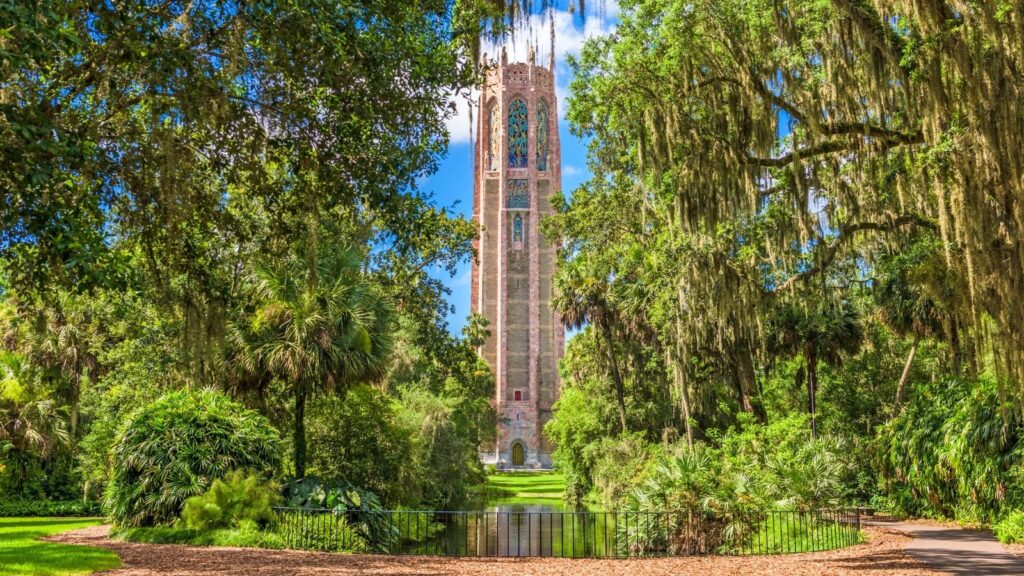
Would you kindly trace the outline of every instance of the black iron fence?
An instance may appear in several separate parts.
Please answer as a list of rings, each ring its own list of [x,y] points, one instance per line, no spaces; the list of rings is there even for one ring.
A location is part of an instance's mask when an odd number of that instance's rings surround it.
[[[623,558],[653,556],[784,554],[836,549],[861,542],[859,510],[763,511],[714,516],[692,512],[590,512],[511,511],[503,512],[467,511],[337,511],[322,509],[277,508],[286,545],[297,549],[419,555],[498,557],[519,556]]]

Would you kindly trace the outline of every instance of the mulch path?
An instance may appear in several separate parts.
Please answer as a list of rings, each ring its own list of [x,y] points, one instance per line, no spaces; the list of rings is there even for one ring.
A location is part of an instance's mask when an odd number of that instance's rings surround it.
[[[836,551],[778,556],[657,558],[620,560],[604,559],[399,557],[227,548],[202,548],[177,545],[134,544],[111,540],[105,525],[69,532],[48,539],[52,541],[101,547],[115,551],[123,559],[124,567],[103,573],[113,576],[182,576],[287,575],[320,576],[379,574],[390,575],[418,575],[461,574],[475,576],[495,576],[509,574],[556,576],[616,575],[630,576],[677,575],[681,576],[754,575],[830,576],[837,575],[878,576],[887,575],[928,576],[944,573],[928,569],[905,554],[903,549],[909,537],[885,527],[867,527],[867,543]]]

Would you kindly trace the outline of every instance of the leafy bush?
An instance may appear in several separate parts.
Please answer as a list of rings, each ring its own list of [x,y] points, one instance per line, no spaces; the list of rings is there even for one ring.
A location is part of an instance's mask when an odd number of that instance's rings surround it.
[[[1024,508],[1024,472],[1021,445],[1021,424],[1019,411],[1012,401],[1001,397],[998,384],[992,379],[982,378],[976,381],[948,380],[920,384],[901,414],[880,431],[878,448],[885,490],[888,495],[894,512],[910,515],[951,517],[964,522],[991,521],[1002,516],[1004,510]]]
[[[233,471],[222,479],[215,480],[209,490],[204,494],[187,499],[181,514],[182,523],[187,529],[208,530],[222,528],[237,528],[251,523],[262,529],[272,525],[276,522],[276,516],[272,508],[280,502],[277,486],[253,475],[247,475],[242,471]]]
[[[114,537],[130,542],[153,544],[184,544],[196,546],[223,546],[249,548],[280,549],[286,548],[283,537],[277,532],[260,530],[250,526],[230,529],[200,530],[161,526],[155,527],[129,528],[115,531]]]
[[[0,502],[0,517],[92,517],[102,515],[101,505],[97,502],[85,501],[60,501],[38,500],[7,500]]]
[[[336,513],[315,513],[313,519],[304,514],[287,514],[281,519],[278,531],[289,548],[315,551],[367,553],[370,549],[364,528],[350,524],[341,512]],[[386,538],[379,538],[376,542],[391,542]]]
[[[1024,543],[1024,512],[1017,510],[1013,510],[1001,520],[993,525],[993,531],[1000,542],[1007,544]]]
[[[408,463],[412,461],[412,441],[410,432],[399,426],[396,420],[396,406],[386,394],[368,385],[358,385],[349,390],[344,399],[334,395],[320,397],[311,404],[307,418],[307,436],[309,447],[309,474],[334,481],[344,480],[375,493],[385,502],[393,506],[406,500],[406,491],[417,482],[406,474]]]
[[[173,392],[134,413],[119,434],[113,450],[113,474],[106,496],[106,507],[116,527],[134,527],[170,524],[180,516],[185,500],[209,490],[213,479],[222,477],[231,470],[244,469],[270,476],[280,463],[280,436],[266,418],[213,390]]]
[[[629,491],[642,482],[649,464],[656,454],[656,448],[645,441],[641,433],[624,434],[617,438],[607,438],[597,444],[596,454],[600,454],[592,468],[594,486],[601,495],[606,507],[613,510],[624,501]],[[578,501],[586,496],[570,494]],[[567,494],[570,488],[567,483]]]

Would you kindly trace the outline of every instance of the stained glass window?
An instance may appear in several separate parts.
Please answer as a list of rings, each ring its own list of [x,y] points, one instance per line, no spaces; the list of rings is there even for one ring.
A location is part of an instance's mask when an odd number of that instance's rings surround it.
[[[507,189],[506,193],[507,197],[506,207],[512,209],[529,209],[529,181],[525,179],[511,179],[507,181]]]
[[[528,113],[526,104],[522,100],[516,99],[511,102],[508,113],[508,128],[507,132],[508,142],[508,155],[509,167],[516,168],[526,167],[528,163],[527,153],[528,149]]]
[[[523,217],[519,214],[515,214],[513,221],[513,226],[512,239],[513,243],[522,243],[524,235],[523,232]]]
[[[489,116],[488,148],[487,169],[490,171],[495,171],[499,169],[500,157],[500,109],[496,102],[491,105]]]
[[[536,142],[536,165],[538,170],[543,171],[548,170],[549,141],[548,126],[548,111],[546,103],[542,101],[538,105],[536,109],[536,121],[537,123],[535,132]]]

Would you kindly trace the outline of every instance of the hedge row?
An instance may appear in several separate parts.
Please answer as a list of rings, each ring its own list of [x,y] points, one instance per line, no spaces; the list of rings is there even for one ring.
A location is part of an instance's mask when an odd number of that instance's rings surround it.
[[[28,516],[39,517],[80,517],[101,516],[102,512],[100,502],[78,501],[19,500],[12,501],[0,501],[0,517],[24,517]]]

